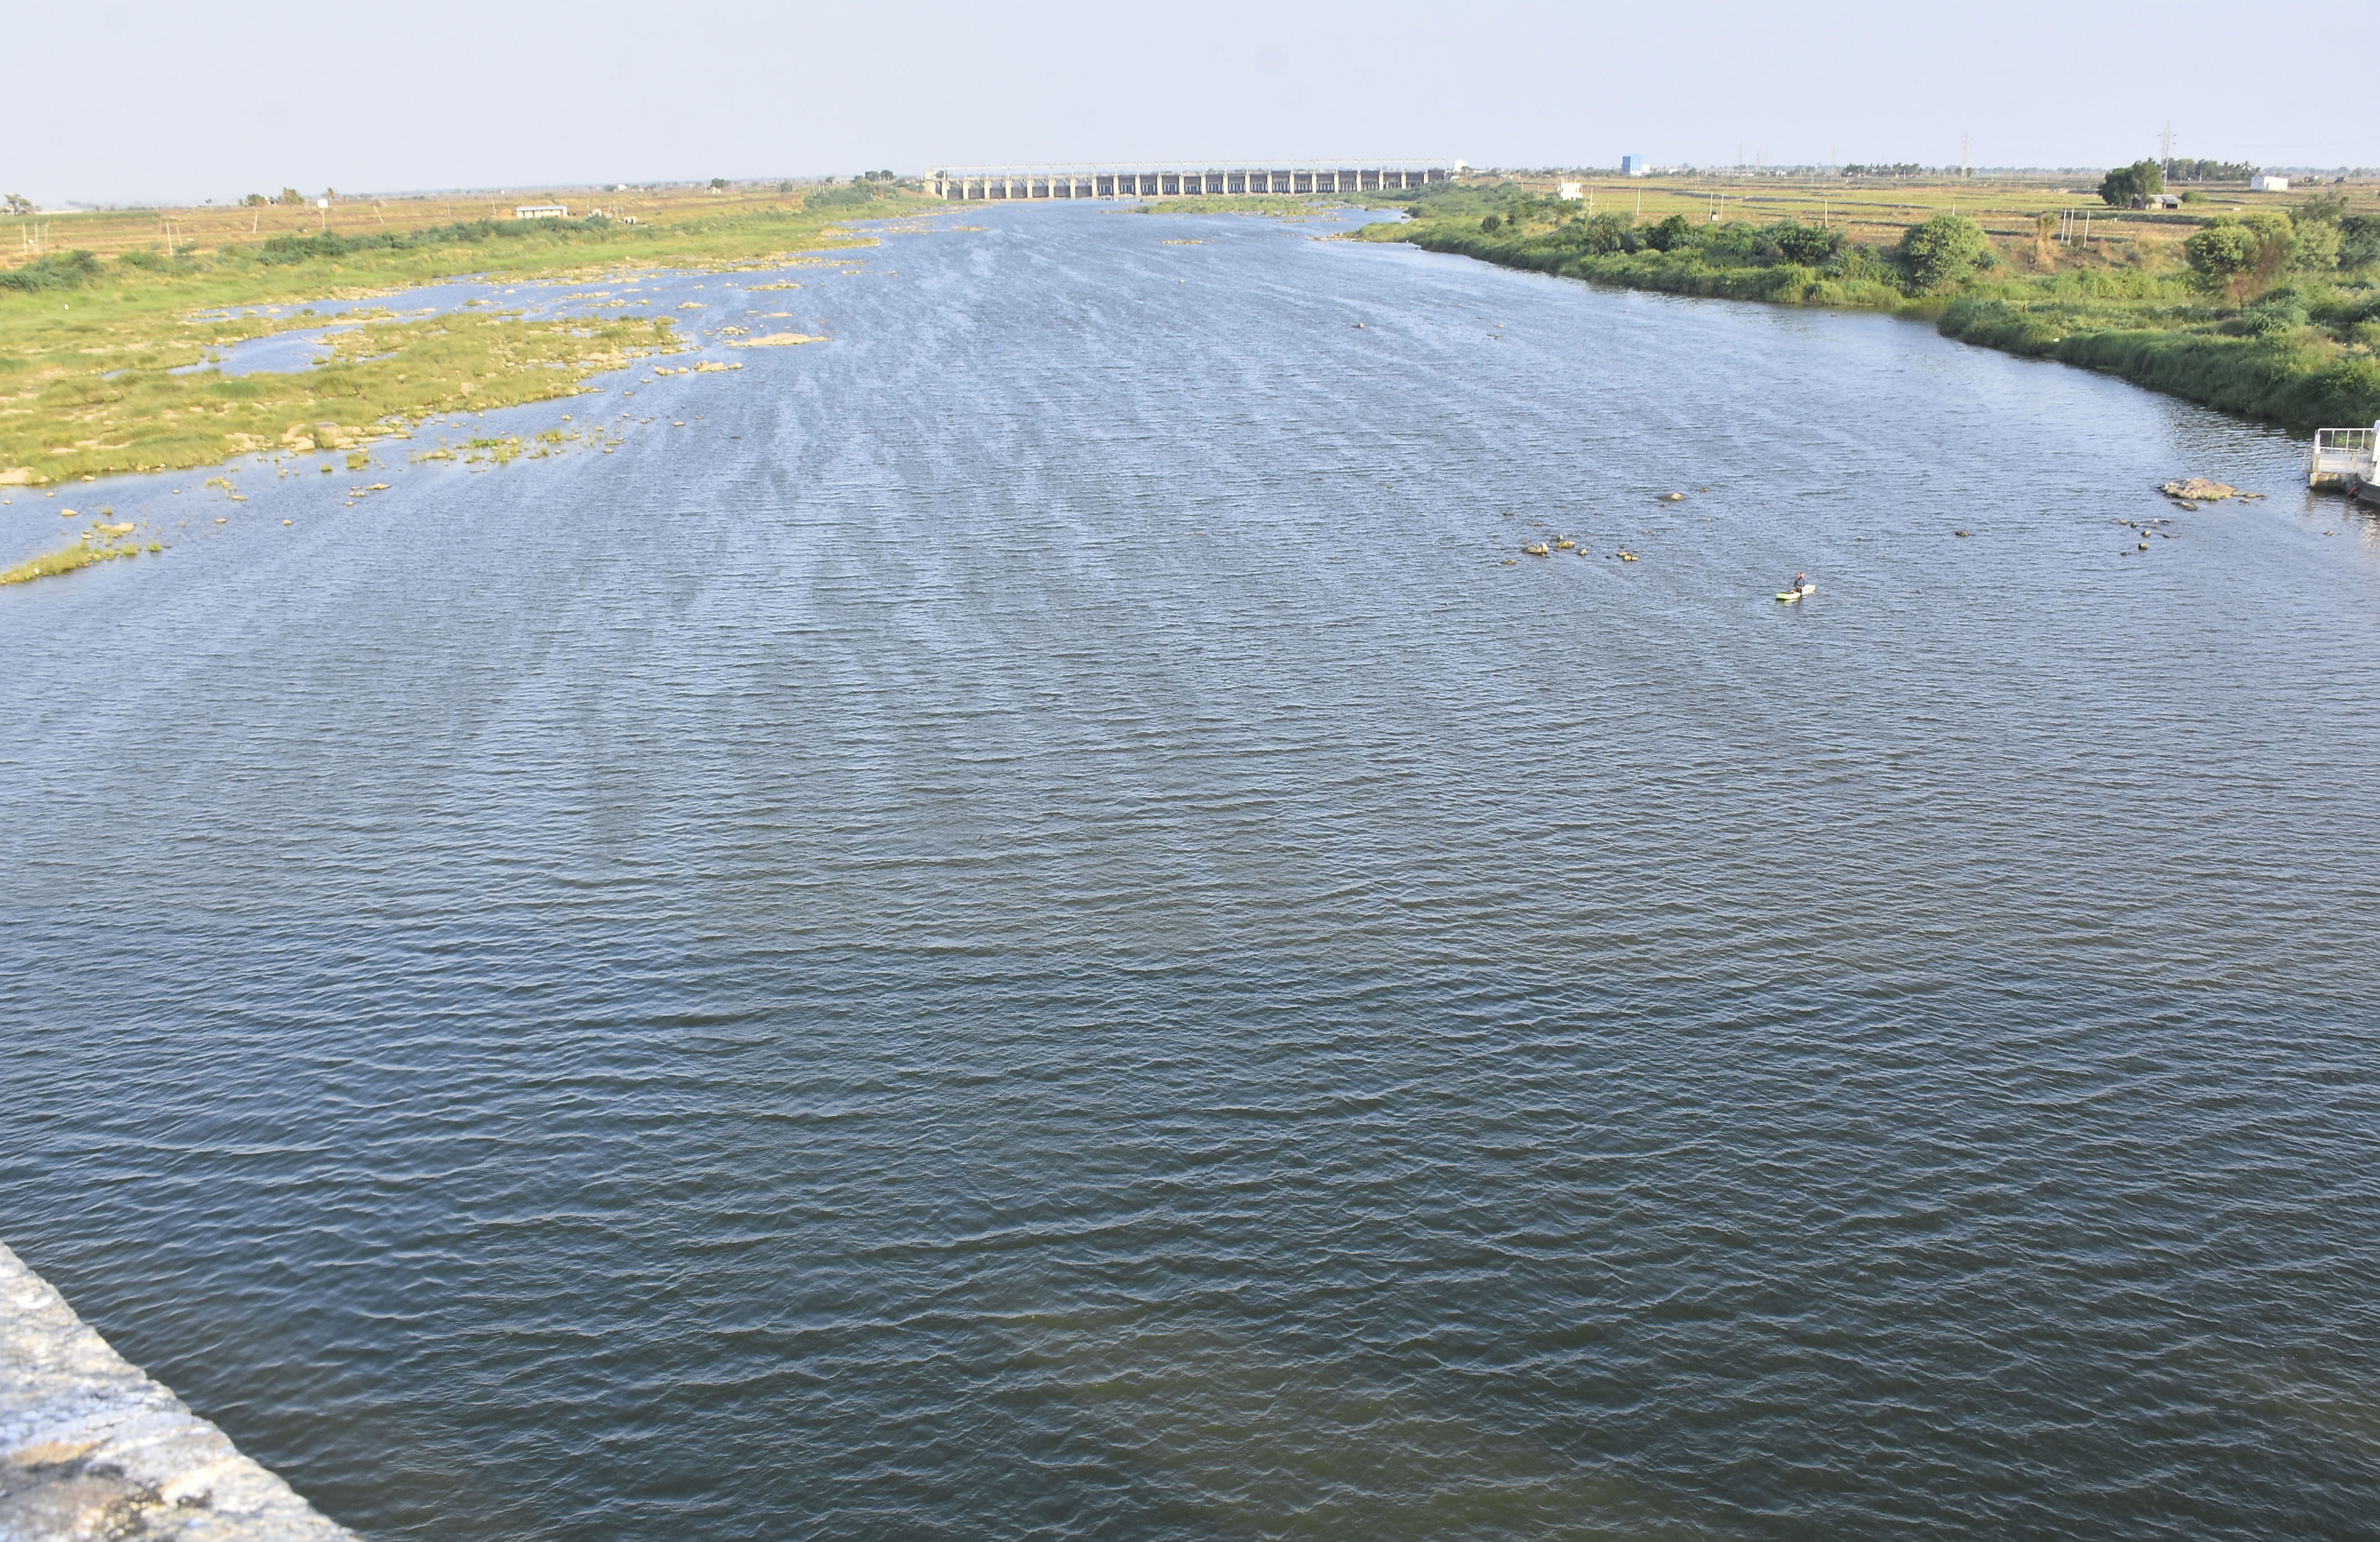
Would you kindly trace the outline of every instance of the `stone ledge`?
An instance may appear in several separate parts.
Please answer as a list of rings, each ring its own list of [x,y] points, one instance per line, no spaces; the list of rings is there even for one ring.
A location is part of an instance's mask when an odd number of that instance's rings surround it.
[[[237,1451],[228,1438],[115,1352],[5,1245],[0,1245],[0,1542],[348,1542],[354,1535],[318,1513],[276,1475]]]

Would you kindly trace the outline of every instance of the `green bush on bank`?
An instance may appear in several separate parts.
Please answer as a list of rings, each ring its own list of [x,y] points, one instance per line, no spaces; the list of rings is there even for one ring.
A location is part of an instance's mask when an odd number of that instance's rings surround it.
[[[20,267],[0,272],[0,289],[29,293],[84,287],[96,281],[102,273],[98,260],[91,251],[81,249],[44,256]]]
[[[1906,229],[1898,249],[1899,262],[1912,295],[1939,294],[1966,280],[1983,261],[1988,250],[1988,241],[1981,226],[1973,221],[1953,213],[1944,213]]]
[[[378,250],[399,251],[461,244],[483,244],[541,236],[565,239],[601,239],[615,231],[613,223],[599,213],[577,221],[555,217],[511,220],[480,219],[411,232],[375,232],[351,236],[328,231],[274,236],[264,240],[257,251],[258,260],[268,265],[292,265],[310,261],[343,258],[358,252]]]

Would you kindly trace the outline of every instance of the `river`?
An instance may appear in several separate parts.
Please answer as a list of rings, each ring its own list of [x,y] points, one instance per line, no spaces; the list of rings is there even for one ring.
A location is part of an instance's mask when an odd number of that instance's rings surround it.
[[[2270,1537],[2356,1532],[2380,1505],[2380,531],[2303,485],[2296,442],[2096,376],[1949,343],[1916,323],[1623,294],[1330,235],[1329,221],[971,209],[840,266],[665,281],[731,371],[610,379],[607,393],[437,428],[363,478],[244,471],[245,504],[183,476],[73,490],[178,531],[168,552],[0,592],[11,686],[0,788],[0,1233],[100,1330],[329,1513],[380,1539],[1099,1536]],[[407,460],[440,434],[538,432],[568,412],[619,440],[502,466]],[[2150,485],[2195,473],[2271,494],[2184,513]],[[16,489],[0,525],[14,548],[51,540],[57,504]],[[726,353],[730,324],[830,340]]]

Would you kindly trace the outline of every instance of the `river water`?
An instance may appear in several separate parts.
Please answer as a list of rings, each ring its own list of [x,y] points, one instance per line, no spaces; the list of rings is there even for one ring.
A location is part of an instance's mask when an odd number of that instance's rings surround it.
[[[11,686],[0,771],[0,1232],[103,1331],[332,1514],[384,1539],[1099,1536],[2269,1537],[2358,1532],[2380,1505],[2380,949],[2379,536],[2301,484],[2297,443],[2095,376],[1952,345],[1913,323],[1609,293],[1269,219],[1131,215],[1095,207],[968,212],[979,227],[896,236],[847,269],[674,280],[714,345],[730,323],[831,337],[436,432],[614,424],[622,443],[494,467],[382,456],[387,492],[250,467],[241,505],[188,478],[79,490],[183,531],[170,552],[0,593]],[[2203,472],[2272,497],[2179,512],[2149,484]],[[56,504],[18,489],[0,518],[13,547],[55,543]]]

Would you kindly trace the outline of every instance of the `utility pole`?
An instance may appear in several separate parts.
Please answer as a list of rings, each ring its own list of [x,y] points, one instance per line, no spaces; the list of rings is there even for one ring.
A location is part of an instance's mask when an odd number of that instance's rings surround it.
[[[2169,120],[2161,135],[2161,171],[2169,177],[2173,153],[2174,134]]]
[[[1962,178],[1970,174],[1972,132],[1962,133],[1961,171]]]

